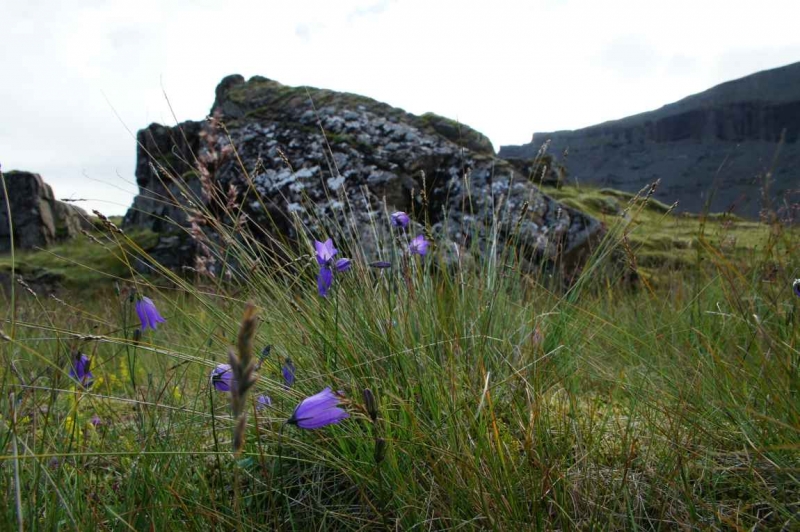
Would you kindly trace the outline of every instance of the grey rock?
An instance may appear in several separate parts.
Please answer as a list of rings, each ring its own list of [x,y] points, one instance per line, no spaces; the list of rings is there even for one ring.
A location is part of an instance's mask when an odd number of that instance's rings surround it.
[[[390,235],[378,227],[387,227],[386,211],[401,210],[411,213],[419,222],[429,221],[435,234],[460,254],[460,261],[477,236],[479,248],[492,232],[504,236],[520,227],[520,246],[525,249],[532,264],[561,255],[576,258],[602,230],[600,223],[587,215],[568,209],[544,194],[510,164],[495,157],[489,139],[469,127],[432,114],[417,116],[365,97],[306,87],[291,88],[261,77],[228,76],[217,89],[211,121],[182,123],[174,129],[154,124],[138,133],[137,178],[141,190],[125,220],[125,225],[148,227],[158,232],[167,230],[166,222],[190,225],[185,212],[201,208],[223,219],[227,214],[219,207],[229,190],[237,190],[252,234],[270,233],[298,241],[307,235],[298,234],[299,227],[318,238],[333,234],[360,242],[367,261],[375,260]],[[238,157],[225,156],[229,137]],[[225,123],[226,136],[215,129],[215,119]],[[204,174],[212,176],[203,188],[200,178]]]
[[[198,174],[194,171],[196,158],[200,155],[200,134],[202,129],[200,123],[187,121],[174,128],[153,124],[137,133],[137,154],[136,175],[139,192],[124,218],[123,227],[143,226],[148,227],[157,232],[172,230],[176,224],[182,225],[186,223],[185,205],[194,199],[201,202],[201,184]],[[219,96],[220,87],[216,89]]]
[[[12,171],[4,173],[10,208],[10,217],[13,227],[14,247],[20,249],[44,248],[55,243],[64,241],[78,235],[82,229],[89,230],[92,225],[86,212],[77,207],[55,199],[51,187],[44,182],[39,174],[22,171]],[[0,252],[8,252],[11,248],[11,234],[9,230],[9,216],[4,191],[0,187]]]
[[[660,178],[661,183],[655,194],[656,198],[668,204],[678,201],[678,211],[701,212],[709,200],[711,212],[731,210],[743,216],[756,218],[764,208],[797,205],[800,194],[800,62],[761,72],[719,85],[656,110],[577,130],[534,134],[531,142],[523,146],[502,146],[498,156],[507,159],[534,160],[546,144],[546,152],[569,171],[570,180],[635,192]],[[761,194],[768,180],[768,195]]]

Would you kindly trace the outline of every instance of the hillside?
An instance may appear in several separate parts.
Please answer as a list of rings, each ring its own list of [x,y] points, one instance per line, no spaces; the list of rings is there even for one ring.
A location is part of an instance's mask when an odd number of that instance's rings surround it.
[[[798,202],[797,184],[800,179],[800,62],[724,83],[655,110],[577,130],[535,133],[530,143],[519,146],[502,146],[499,156],[508,159],[531,159],[549,142],[547,152],[568,169],[570,180],[633,192],[660,178],[661,184],[654,197],[669,204],[678,201],[677,211],[701,212],[709,203],[711,212],[729,210],[749,218],[757,217],[764,207],[780,208]],[[762,198],[765,184],[770,192]]]

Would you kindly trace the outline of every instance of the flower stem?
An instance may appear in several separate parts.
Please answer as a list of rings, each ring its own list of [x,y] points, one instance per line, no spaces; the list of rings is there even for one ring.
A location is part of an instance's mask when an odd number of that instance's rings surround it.
[[[334,289],[335,306],[334,313],[334,334],[333,357],[333,371],[336,372],[338,368],[338,349],[339,317],[339,290],[337,285]]]
[[[209,393],[210,409],[212,425],[212,434],[214,442],[215,455],[217,467],[217,471],[220,476],[222,474],[221,463],[219,456],[219,443],[217,434],[216,429],[216,423],[214,403],[214,386],[209,386]]]

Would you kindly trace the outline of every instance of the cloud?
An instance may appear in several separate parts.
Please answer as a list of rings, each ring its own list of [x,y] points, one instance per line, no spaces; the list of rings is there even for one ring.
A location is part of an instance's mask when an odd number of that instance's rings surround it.
[[[147,39],[147,33],[142,28],[130,27],[122,27],[109,32],[107,38],[111,46],[115,49],[130,47],[138,47]]]
[[[728,51],[718,56],[714,62],[715,73],[719,78],[730,79],[739,78],[764,69],[789,64],[800,61],[800,44],[795,45],[753,48],[747,49],[739,48]]]
[[[640,78],[655,73],[660,67],[663,58],[654,47],[641,35],[629,34],[614,38],[599,54],[599,62],[607,70],[623,78],[631,79]]]
[[[295,35],[300,39],[305,42],[309,42],[311,38],[311,30],[308,25],[304,24],[298,24],[295,28]]]
[[[359,18],[369,17],[379,15],[385,13],[388,9],[393,0],[381,0],[362,6],[358,6],[348,12],[347,16],[347,20],[352,21]]]
[[[675,54],[666,61],[665,70],[665,74],[669,76],[680,77],[690,76],[696,73],[700,65],[698,59],[684,54]]]
[[[223,76],[237,72],[247,77],[259,74],[289,85],[309,85],[363,94],[418,114],[431,111],[459,120],[487,134],[495,145],[525,143],[533,132],[580,127],[654,108],[728,79],[800,59],[800,36],[795,27],[800,11],[797,0],[765,0],[758,10],[736,2],[675,0],[664,5],[631,0],[600,2],[593,0],[497,0],[490,2],[410,0],[237,0],[233,2],[174,0],[68,0],[53,2],[32,1],[3,3],[4,40],[11,45],[0,47],[0,101],[4,102],[0,136],[0,161],[5,169],[18,168],[41,173],[59,196],[112,198],[116,208],[100,203],[86,206],[111,214],[123,213],[132,198],[136,152],[135,131],[153,122],[167,123],[205,117],[213,100],[215,86]],[[96,179],[111,184],[100,188]]]

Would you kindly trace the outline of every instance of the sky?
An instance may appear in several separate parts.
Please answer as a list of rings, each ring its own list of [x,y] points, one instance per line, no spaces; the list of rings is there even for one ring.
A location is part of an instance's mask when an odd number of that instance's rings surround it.
[[[87,199],[78,205],[108,214],[124,214],[135,193],[135,132],[153,122],[168,124],[206,117],[213,102],[215,85],[227,74],[260,75],[288,85],[307,85],[362,94],[418,114],[432,112],[455,119],[486,134],[496,146],[529,142],[533,132],[573,129],[653,109],[717,84],[762,70],[800,61],[800,3],[796,0],[726,1],[572,0],[485,1],[415,0],[137,0],[0,0],[3,42],[0,52],[0,162],[4,171],[19,169],[40,173],[60,198]]]

